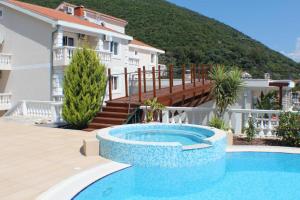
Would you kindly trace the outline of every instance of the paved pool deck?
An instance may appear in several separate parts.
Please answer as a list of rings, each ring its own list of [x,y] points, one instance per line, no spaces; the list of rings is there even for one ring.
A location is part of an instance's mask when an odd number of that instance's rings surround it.
[[[0,119],[0,195],[0,200],[34,200],[40,194],[47,190],[52,186],[71,176],[79,173],[87,169],[107,163],[112,162],[98,156],[91,156],[87,157],[81,154],[80,149],[83,139],[95,138],[95,133],[72,130],[61,129],[41,127],[30,125],[22,124]]]

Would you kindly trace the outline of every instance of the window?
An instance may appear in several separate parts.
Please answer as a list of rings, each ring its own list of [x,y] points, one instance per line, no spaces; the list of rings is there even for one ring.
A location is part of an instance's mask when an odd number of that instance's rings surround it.
[[[151,63],[154,63],[155,59],[155,54],[151,54]]]
[[[118,88],[118,77],[116,76],[112,76],[112,90],[117,90]]]
[[[74,46],[74,38],[69,37],[67,36],[63,36],[63,46]]]
[[[0,8],[0,19],[4,18],[3,17],[3,8]]]
[[[111,42],[110,45],[110,52],[114,53],[112,54],[114,55],[118,55],[119,54],[118,49],[119,44],[116,42]]]

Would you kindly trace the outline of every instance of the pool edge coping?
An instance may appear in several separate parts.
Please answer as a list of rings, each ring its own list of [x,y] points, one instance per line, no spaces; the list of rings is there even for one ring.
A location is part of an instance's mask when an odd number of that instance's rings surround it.
[[[73,198],[80,192],[85,188],[96,181],[104,177],[126,168],[131,167],[131,165],[112,161],[111,162],[103,164],[101,164],[81,172],[75,175],[69,177],[65,179],[58,183],[39,195],[36,199],[37,200],[51,200],[55,199],[66,200],[70,200]]]
[[[197,149],[199,144],[187,145],[183,145],[178,142],[154,142],[136,141],[123,139],[113,136],[110,134],[110,130],[114,129],[115,128],[119,128],[124,127],[124,126],[124,125],[116,125],[116,126],[106,128],[98,130],[96,136],[98,140],[104,139],[112,142],[128,144],[133,145],[149,146],[170,147],[181,147],[183,151],[185,149],[182,147],[189,147],[189,149]],[[172,126],[176,125],[176,126],[180,125],[181,126],[192,127],[201,129],[205,129],[213,132],[213,135],[202,140],[212,145],[215,142],[223,138],[223,137],[227,137],[227,135],[225,131],[211,127],[199,125],[191,124],[182,124],[162,123],[153,123],[153,125],[166,126]],[[127,124],[129,125],[125,125],[125,126],[139,126],[144,125],[146,124]],[[205,147],[203,148],[207,148],[209,147]]]
[[[226,152],[231,152],[229,153],[236,152],[261,152],[280,153],[285,153],[296,154],[300,154],[300,148],[296,147],[277,146],[267,146],[249,145],[232,145],[226,147]]]

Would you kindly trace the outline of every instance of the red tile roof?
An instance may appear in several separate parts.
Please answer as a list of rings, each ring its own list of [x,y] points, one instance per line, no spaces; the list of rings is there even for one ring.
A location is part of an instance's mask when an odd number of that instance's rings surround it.
[[[126,20],[119,18],[109,15],[102,13],[86,8],[84,8],[84,10],[94,14],[97,15],[101,16],[105,18],[119,22],[126,25],[128,22]],[[59,7],[55,9],[58,10],[60,6],[64,5],[66,6],[70,6],[74,8],[78,6],[75,5],[70,3],[64,2],[63,2],[58,6]]]
[[[152,48],[156,48],[145,43],[135,39],[134,38],[131,42],[130,40],[130,44],[141,46],[149,47]]]
[[[91,22],[81,19],[78,17],[70,15],[67,14],[53,9],[40,6],[22,2],[14,0],[8,0],[8,2],[22,8],[38,14],[44,16],[53,20],[57,21],[59,20],[77,24],[99,29],[115,32],[120,33],[106,27],[101,26]]]

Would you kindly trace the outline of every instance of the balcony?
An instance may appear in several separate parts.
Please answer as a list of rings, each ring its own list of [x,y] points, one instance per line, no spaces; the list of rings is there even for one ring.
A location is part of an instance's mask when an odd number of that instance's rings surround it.
[[[0,70],[11,70],[11,66],[12,56],[13,55],[9,54],[0,53]]]
[[[76,47],[62,46],[64,47],[60,47],[54,48],[53,53],[53,65],[56,66],[65,66],[69,65],[74,53],[76,49],[79,49]],[[95,51],[98,55],[102,63],[106,64],[111,61],[111,54],[112,53],[103,51],[95,50]]]
[[[139,58],[133,57],[129,57],[129,65],[132,66],[139,66]]]
[[[11,107],[11,100],[12,94],[10,93],[0,93],[0,109],[1,111],[5,110],[9,110]]]

